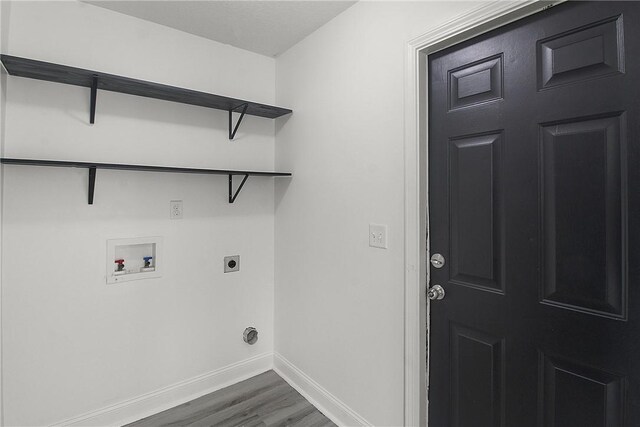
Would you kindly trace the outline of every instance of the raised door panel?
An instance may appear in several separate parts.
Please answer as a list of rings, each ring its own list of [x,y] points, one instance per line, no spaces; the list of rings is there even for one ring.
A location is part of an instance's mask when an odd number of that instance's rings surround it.
[[[538,67],[538,89],[544,89],[611,75],[624,73],[624,57],[622,17],[616,16],[605,20],[541,40],[537,45]]]
[[[569,361],[549,356],[541,352],[539,356],[540,387],[539,394],[539,421],[540,427],[618,427],[624,425],[624,386],[625,382],[622,376]]]
[[[450,329],[451,359],[452,363],[451,376],[451,394],[452,398],[451,407],[451,422],[454,427],[480,426],[487,427],[502,427],[504,423],[504,340],[483,332],[453,324]]]
[[[500,253],[502,249],[500,175],[501,152],[503,136],[500,132],[454,138],[449,143],[450,243],[450,282],[493,292],[504,293],[501,277]]]
[[[626,148],[623,131],[624,114],[617,114],[607,117],[581,119],[545,124],[541,129],[541,156],[540,169],[542,200],[542,247],[543,271],[541,289],[541,299],[544,303],[570,309],[623,319],[626,314],[627,285],[626,270],[626,168],[620,157]]]
[[[500,99],[503,97],[503,57],[501,54],[453,69],[448,72],[449,106],[449,110],[453,110]]]

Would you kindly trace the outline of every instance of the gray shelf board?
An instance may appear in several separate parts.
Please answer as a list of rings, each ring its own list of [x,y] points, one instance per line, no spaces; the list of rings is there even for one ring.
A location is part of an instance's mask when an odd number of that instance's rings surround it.
[[[6,158],[0,158],[0,163],[10,165],[44,166],[53,167],[67,167],[91,169],[129,170],[134,171],[176,173],[205,174],[242,176],[243,175],[254,176],[277,177],[287,177],[293,174],[286,172],[255,171],[237,170],[214,169],[192,168],[157,166],[153,166],[130,164],[97,163],[87,162],[65,161],[34,159]]]
[[[228,111],[239,109],[245,104],[249,105],[245,114],[273,119],[291,113],[292,110],[284,108],[208,93],[120,76],[57,64],[2,54],[0,59],[5,68],[10,75],[92,88],[94,76],[98,78],[98,89],[158,99]]]

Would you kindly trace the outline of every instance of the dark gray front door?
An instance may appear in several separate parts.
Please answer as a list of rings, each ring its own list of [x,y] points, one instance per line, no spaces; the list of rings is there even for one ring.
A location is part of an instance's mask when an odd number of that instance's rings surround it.
[[[568,2],[429,57],[429,201],[431,252],[443,254],[446,263],[440,268],[431,267],[431,285],[440,284],[446,292],[444,299],[431,302],[429,412],[429,426],[586,427],[640,426],[640,109],[640,2]]]

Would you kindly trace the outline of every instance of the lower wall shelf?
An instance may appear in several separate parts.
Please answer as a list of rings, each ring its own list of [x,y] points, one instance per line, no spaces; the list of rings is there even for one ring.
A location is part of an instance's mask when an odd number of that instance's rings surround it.
[[[249,176],[274,177],[291,177],[292,173],[280,172],[250,171],[232,170],[187,168],[122,164],[98,163],[84,162],[62,161],[31,159],[0,158],[0,163],[10,165],[42,166],[49,167],[63,167],[84,168],[88,169],[89,174],[88,187],[88,203],[93,204],[95,187],[96,171],[100,169],[123,170],[149,172],[180,173],[221,175],[227,175],[229,182],[229,204],[234,202]],[[243,178],[235,193],[233,190],[233,176],[242,176]]]

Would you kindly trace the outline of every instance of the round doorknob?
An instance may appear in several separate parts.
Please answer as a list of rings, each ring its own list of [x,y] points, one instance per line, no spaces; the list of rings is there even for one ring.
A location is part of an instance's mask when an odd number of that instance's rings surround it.
[[[439,285],[434,285],[428,290],[427,295],[427,297],[431,300],[440,300],[444,298],[445,296],[445,290]]]

